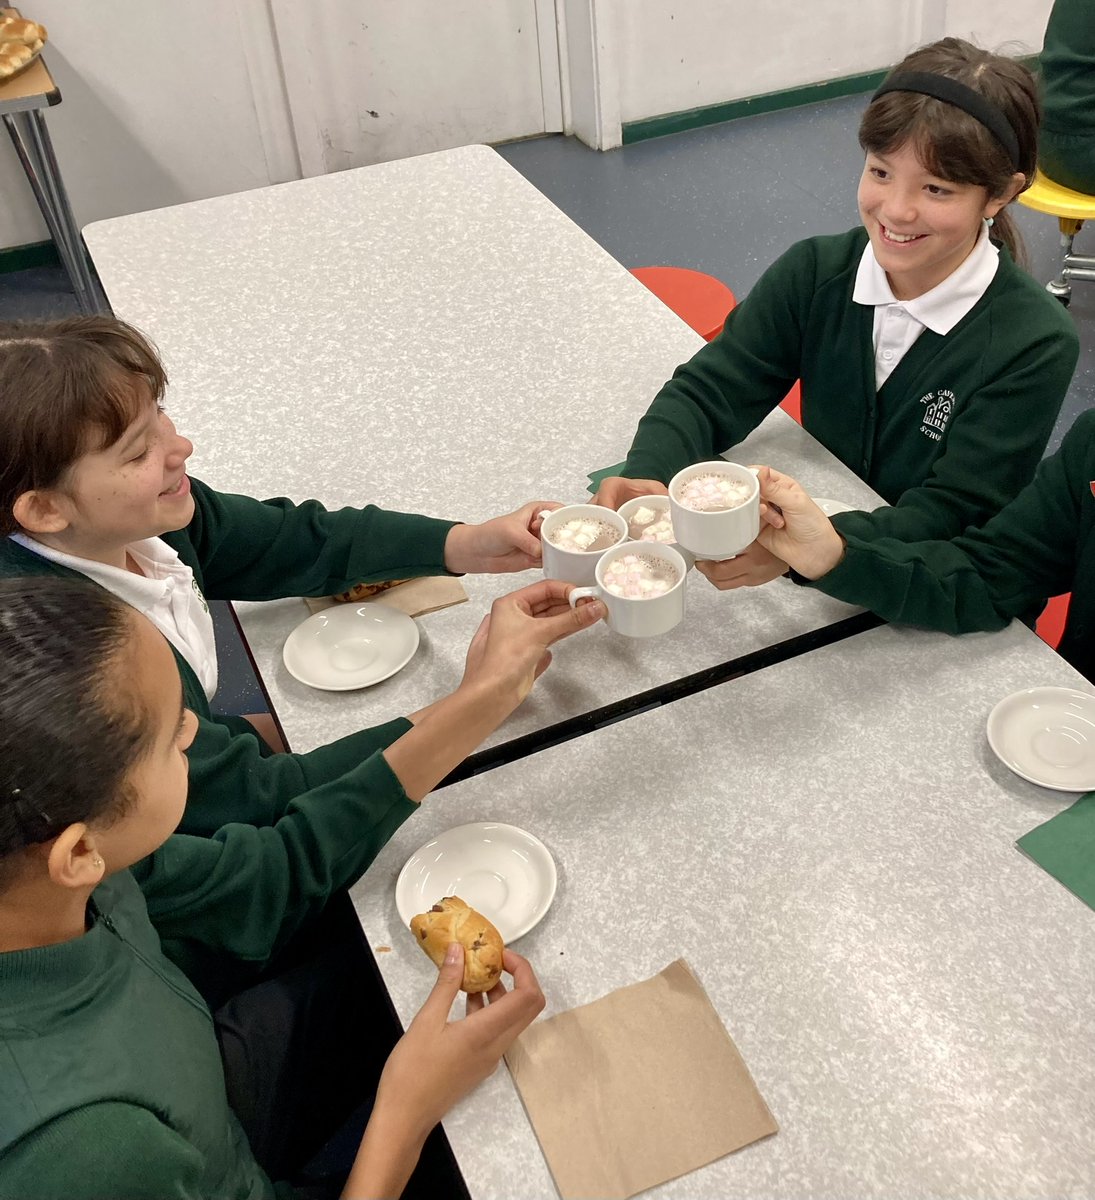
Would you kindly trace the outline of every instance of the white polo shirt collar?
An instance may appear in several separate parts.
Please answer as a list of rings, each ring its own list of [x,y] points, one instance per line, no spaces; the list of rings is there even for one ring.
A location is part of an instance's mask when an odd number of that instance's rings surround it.
[[[899,301],[894,295],[884,271],[879,264],[869,240],[861,256],[853,292],[853,302],[874,308],[872,334],[876,390],[881,388],[927,327],[940,336],[947,335],[979,301],[991,283],[999,264],[998,249],[988,240],[988,227],[985,223],[975,247],[959,267],[935,288],[913,300]]]
[[[126,550],[142,570],[142,574],[67,554],[42,544],[23,534],[11,534],[11,539],[39,556],[75,571],[99,584],[151,620],[186,659],[195,672],[209,699],[216,691],[218,676],[216,649],[211,615],[191,568],[181,561],[176,551],[160,538],[150,538],[129,545]]]
[[[946,335],[979,301],[991,283],[999,266],[999,250],[989,239],[987,223],[983,223],[981,233],[972,251],[958,268],[934,288],[913,300],[899,301],[894,295],[885,273],[876,259],[870,240],[866,244],[859,265],[853,292],[853,301],[867,306],[898,305],[923,326],[940,335]]]

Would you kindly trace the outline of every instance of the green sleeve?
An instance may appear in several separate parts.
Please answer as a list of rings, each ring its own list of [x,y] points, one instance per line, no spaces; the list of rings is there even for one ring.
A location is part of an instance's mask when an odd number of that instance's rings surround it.
[[[187,753],[190,772],[187,805],[179,832],[208,837],[225,824],[236,822],[253,825],[272,825],[284,814],[293,797],[326,784],[337,784],[340,778],[355,771],[375,753],[385,748],[412,727],[407,718],[398,718],[382,725],[361,730],[304,754],[285,753],[264,755],[256,734],[235,732],[220,722],[199,717],[197,733]]]
[[[639,424],[621,474],[634,478],[652,478],[667,483],[677,471],[695,462],[709,460],[741,441],[778,405],[800,375],[801,350],[805,316],[799,309],[799,297],[813,295],[816,272],[813,252],[807,242],[796,244],[768,269],[743,301],[732,310],[721,334],[681,366],[659,392]]]
[[[283,497],[261,501],[244,496],[218,493],[194,479],[195,516],[184,532],[164,538],[186,558],[190,558],[178,539],[187,539],[199,564],[204,594],[213,599],[261,600],[295,596],[323,596],[342,591],[357,583],[444,573],[444,543],[453,522],[383,510],[373,506],[328,511],[315,500],[297,504]]]
[[[201,989],[205,971],[226,954],[251,963],[263,963],[294,932],[324,905],[331,894],[358,879],[395,831],[416,809],[380,751],[337,780],[296,796],[276,825],[260,828],[239,824],[224,825],[210,839],[177,835],[132,868],[166,953]]]
[[[1082,497],[1087,493],[1095,447],[1095,412],[1083,415],[1067,436],[1060,450],[1041,464],[1032,483],[982,529],[970,531],[955,540],[906,543],[890,538],[876,540],[847,534],[847,552],[841,563],[813,585],[839,599],[865,606],[889,620],[953,633],[998,629],[1048,597],[1071,589],[1080,535]]]
[[[945,448],[922,484],[904,491],[893,506],[834,517],[834,524],[845,537],[857,536],[869,540],[889,537],[909,542],[954,537],[970,526],[982,526],[1015,498],[1030,481],[1044,453],[1068,389],[1078,356],[1078,340],[1072,326],[1056,325],[1031,341],[1005,331],[1015,343],[1015,352],[995,370],[992,378],[983,380],[962,410],[954,415],[947,432]],[[1003,335],[998,331],[994,341],[998,343]]]
[[[0,1200],[148,1200],[209,1200],[203,1187],[204,1158],[197,1148],[143,1107],[115,1102],[104,1102],[76,1110],[54,1119],[6,1150],[0,1162]],[[257,1200],[279,1194],[252,1158],[249,1164],[241,1164],[253,1186],[247,1194]]]

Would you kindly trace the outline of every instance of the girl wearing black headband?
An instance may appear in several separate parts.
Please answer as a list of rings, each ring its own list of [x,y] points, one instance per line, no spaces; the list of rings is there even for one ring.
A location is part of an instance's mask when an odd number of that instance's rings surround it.
[[[859,130],[866,157],[858,195],[862,225],[845,234],[800,241],[772,266],[728,317],[724,331],[675,372],[641,421],[620,476],[604,480],[596,500],[615,508],[632,496],[660,491],[678,469],[732,449],[775,408],[797,379],[802,379],[802,425],[891,504],[872,513],[842,513],[834,523],[862,537],[948,538],[991,518],[1030,480],[1047,444],[1077,360],[1078,342],[1070,317],[1015,261],[1021,250],[1006,207],[1034,176],[1039,109],[1035,81],[1023,65],[950,37],[913,52],[892,72],[867,106]],[[698,567],[720,589],[760,584],[785,572],[787,566],[758,545],[735,559]]]

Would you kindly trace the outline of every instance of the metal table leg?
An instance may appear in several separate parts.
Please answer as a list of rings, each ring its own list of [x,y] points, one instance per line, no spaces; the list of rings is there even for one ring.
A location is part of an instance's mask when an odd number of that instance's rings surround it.
[[[38,110],[2,115],[11,139],[71,282],[81,311],[89,315],[103,312],[85,255],[82,242],[60,174],[44,118]]]

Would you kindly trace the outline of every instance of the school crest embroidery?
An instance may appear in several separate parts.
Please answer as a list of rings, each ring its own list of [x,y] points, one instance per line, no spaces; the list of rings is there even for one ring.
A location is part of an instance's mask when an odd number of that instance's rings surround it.
[[[953,392],[948,389],[941,389],[929,393],[920,399],[920,403],[925,406],[920,431],[927,437],[935,441],[941,440],[955,405],[956,399]]]
[[[196,579],[192,579],[192,584],[193,590],[203,609],[207,613],[209,613],[209,608],[206,599],[197,583]]]

